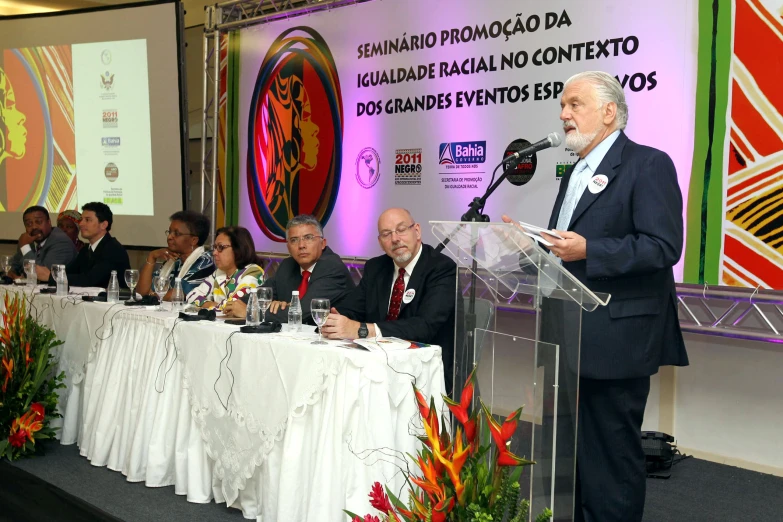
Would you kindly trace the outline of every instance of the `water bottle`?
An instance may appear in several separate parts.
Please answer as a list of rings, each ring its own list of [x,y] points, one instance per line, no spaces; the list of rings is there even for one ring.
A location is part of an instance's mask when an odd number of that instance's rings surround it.
[[[258,326],[261,322],[261,306],[258,300],[257,292],[257,288],[253,288],[251,291],[246,310],[246,326]]]
[[[302,319],[302,309],[298,291],[293,291],[289,308],[288,309],[288,317],[289,331],[293,332],[297,332],[301,331]]]
[[[56,296],[68,296],[68,281],[67,276],[64,265],[60,265],[60,267],[56,281],[57,284],[56,289]]]
[[[119,302],[119,284],[116,271],[112,269],[109,283],[106,291],[107,293],[107,303],[115,303]]]
[[[175,279],[175,285],[172,294],[171,298],[172,306],[172,311],[178,312],[184,310],[185,300],[184,292],[183,290],[180,276]]]

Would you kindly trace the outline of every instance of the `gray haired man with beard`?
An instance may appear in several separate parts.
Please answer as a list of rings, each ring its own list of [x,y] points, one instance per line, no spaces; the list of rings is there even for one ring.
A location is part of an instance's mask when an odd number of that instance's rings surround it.
[[[664,365],[687,366],[688,360],[678,320],[676,294],[672,267],[680,260],[683,242],[682,198],[673,161],[664,152],[630,141],[624,132],[629,113],[620,82],[605,72],[581,72],[566,81],[562,95],[560,118],[566,131],[566,145],[577,153],[580,160],[564,174],[548,225],[564,239],[549,236],[550,252],[562,260],[562,265],[592,291],[612,295],[609,305],[582,315],[579,343],[565,343],[568,374],[579,377],[575,521],[602,522],[641,522],[645,499],[646,467],[640,432],[652,376]],[[542,319],[542,331],[563,337],[563,323],[554,327]],[[581,344],[581,355],[573,349]]]

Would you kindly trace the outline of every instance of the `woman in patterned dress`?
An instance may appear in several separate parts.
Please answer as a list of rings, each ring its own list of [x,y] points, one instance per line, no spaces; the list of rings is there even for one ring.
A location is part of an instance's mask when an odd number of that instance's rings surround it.
[[[263,269],[256,263],[257,259],[253,240],[249,232],[244,227],[225,227],[217,230],[213,248],[213,259],[217,269],[210,275],[196,288],[187,295],[187,301],[203,308],[222,310],[226,302],[240,298],[247,294],[249,290],[258,286],[263,282]]]

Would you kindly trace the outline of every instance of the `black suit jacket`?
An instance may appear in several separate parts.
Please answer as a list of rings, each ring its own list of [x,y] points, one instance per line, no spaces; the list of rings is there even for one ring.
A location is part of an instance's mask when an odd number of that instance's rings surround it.
[[[346,266],[338,255],[327,246],[316,264],[310,277],[306,294],[301,297],[302,313],[302,320],[309,323],[311,315],[310,303],[313,298],[327,298],[335,307],[356,286]],[[263,286],[273,288],[273,299],[290,302],[293,291],[297,290],[302,280],[300,267],[294,258],[290,257],[283,260],[272,277],[264,282]],[[288,316],[288,310],[280,310],[274,314],[267,310],[267,317],[271,317],[280,322],[287,322]],[[242,299],[247,303],[248,296]]]
[[[421,255],[410,277],[406,290],[414,289],[416,293],[411,303],[402,303],[397,321],[386,321],[392,286],[395,276],[395,264],[387,254],[367,260],[359,286],[336,307],[339,312],[355,320],[377,324],[384,336],[440,345],[443,351],[443,358],[447,379],[450,379],[453,363],[456,280],[456,263],[450,258],[423,243]]]
[[[81,249],[76,258],[66,266],[66,272],[70,286],[85,287],[107,287],[112,270],[116,270],[120,287],[127,287],[124,280],[124,270],[131,268],[127,252],[117,239],[106,233],[93,253],[89,245]],[[54,279],[50,275],[49,285],[55,284]]]
[[[611,294],[610,305],[582,314],[580,376],[595,379],[626,379],[654,375],[662,365],[688,365],[688,360],[678,319],[676,295],[672,268],[681,256],[683,243],[682,198],[674,165],[668,155],[661,151],[631,142],[622,131],[593,175],[602,174],[609,178],[606,188],[594,194],[586,188],[574,211],[568,229],[586,238],[586,259],[562,265],[592,291]],[[548,227],[555,228],[573,168],[563,178]],[[576,366],[576,352],[566,349],[570,366]]]

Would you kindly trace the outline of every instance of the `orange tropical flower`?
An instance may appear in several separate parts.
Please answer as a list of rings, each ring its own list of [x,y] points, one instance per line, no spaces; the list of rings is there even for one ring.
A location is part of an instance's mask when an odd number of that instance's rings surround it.
[[[464,428],[464,431],[468,439],[469,444],[473,444],[476,434],[476,426],[477,412],[472,415],[468,413],[469,409],[472,404],[474,391],[474,383],[475,367],[467,379],[462,391],[459,404],[443,394],[444,401],[452,413]]]
[[[8,442],[13,438],[16,443],[14,447],[20,447],[24,445],[24,441],[19,445],[19,441],[24,438],[35,444],[34,433],[41,430],[43,428],[43,424],[42,420],[38,420],[38,412],[31,409],[22,416],[15,419],[12,424]]]
[[[5,393],[7,389],[7,383],[11,380],[13,376],[14,360],[4,356],[0,362],[5,370],[5,378],[3,383],[2,388],[3,393]]]

